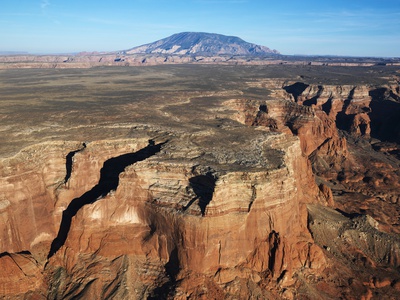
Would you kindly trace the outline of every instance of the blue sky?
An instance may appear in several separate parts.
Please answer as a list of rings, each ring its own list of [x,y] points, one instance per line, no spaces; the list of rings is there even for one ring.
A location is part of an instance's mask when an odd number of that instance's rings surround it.
[[[105,51],[122,50],[157,40],[179,32],[188,31],[208,32],[239,36],[246,41],[270,47],[284,54],[304,54],[400,57],[400,0],[370,0],[300,1],[238,0],[128,0],[97,1],[89,0],[1,0],[0,11],[0,51],[27,51],[31,53],[58,53],[88,51]]]

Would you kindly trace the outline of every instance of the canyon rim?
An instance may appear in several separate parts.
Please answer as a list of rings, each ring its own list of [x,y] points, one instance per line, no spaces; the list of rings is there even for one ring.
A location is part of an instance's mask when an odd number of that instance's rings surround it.
[[[246,59],[242,56],[185,56],[169,45],[171,54],[154,47],[156,53],[91,54],[71,57],[49,56],[36,57],[14,56],[1,57],[0,92],[2,99],[0,165],[0,298],[5,299],[395,299],[400,295],[399,249],[400,115],[399,66],[389,61],[327,59],[323,61],[285,60],[280,56]],[[147,67],[129,64],[134,59]]]

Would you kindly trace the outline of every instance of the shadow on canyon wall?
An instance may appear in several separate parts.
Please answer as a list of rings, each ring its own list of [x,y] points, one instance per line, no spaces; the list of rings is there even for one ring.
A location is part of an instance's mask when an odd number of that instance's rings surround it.
[[[86,147],[86,143],[83,143],[81,148],[77,150],[69,152],[66,157],[66,175],[64,181],[66,184],[71,176],[72,172],[73,158],[76,153],[83,151]]]
[[[292,94],[296,102],[297,102],[298,98],[306,89],[309,85],[302,82],[297,82],[291,85],[287,86],[286,86],[283,88],[287,93]]]
[[[163,284],[154,289],[150,296],[149,294],[148,300],[163,300],[170,299],[173,295],[176,282],[176,278],[180,270],[180,266],[178,250],[176,246],[171,252],[169,260],[165,266],[165,270],[168,280]]]
[[[156,145],[153,141],[149,141],[149,145],[137,152],[124,154],[110,159],[104,162],[102,169],[100,171],[100,178],[98,184],[78,198],[73,199],[66,209],[63,212],[61,223],[57,236],[53,241],[47,258],[51,258],[64,244],[67,238],[71,225],[72,219],[84,205],[91,204],[105,196],[111,191],[117,189],[119,182],[119,175],[128,166],[151,157],[160,151],[164,142]],[[78,151],[73,151],[71,157],[71,161],[69,162],[67,156],[67,164],[72,163],[72,156]]]
[[[215,188],[216,180],[211,173],[206,173],[208,174],[196,176],[189,179],[190,185],[196,195],[196,197],[187,204],[183,209],[184,211],[187,209],[197,200],[202,214],[204,217],[206,208],[212,199],[213,194]]]
[[[371,131],[370,136],[385,142],[394,142],[400,144],[400,124],[398,120],[400,119],[400,98],[396,93],[385,87],[374,89],[369,92],[371,99],[370,107],[365,110],[371,121]],[[355,116],[355,114],[346,114],[347,109],[353,99],[355,91],[354,87],[348,96],[344,101],[342,111],[339,112],[336,117],[336,125],[339,130],[349,131]],[[297,82],[284,88],[284,90],[293,96],[296,102],[309,85],[301,82]],[[309,106],[316,105],[318,99],[321,95],[323,91],[323,86],[318,85],[318,90],[315,96],[304,101],[302,105]],[[322,105],[322,108],[328,115],[330,111],[332,104],[330,99]],[[362,135],[366,132],[365,124],[360,124]]]
[[[400,115],[400,97],[394,94],[389,90],[385,88],[379,88],[368,92],[372,100],[370,105],[371,109],[371,113],[369,114],[371,119],[371,137],[375,137],[382,141],[394,142],[400,144],[400,121],[399,123]]]

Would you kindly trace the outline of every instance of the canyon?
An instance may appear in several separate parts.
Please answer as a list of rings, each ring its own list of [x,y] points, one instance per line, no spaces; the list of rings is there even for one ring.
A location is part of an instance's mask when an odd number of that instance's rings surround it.
[[[0,70],[0,93],[2,100],[0,130],[0,299],[395,299],[400,297],[400,222],[400,68],[395,65],[364,64],[352,66],[297,64],[165,64],[143,67],[99,66],[87,68],[31,68],[31,63],[11,66]]]

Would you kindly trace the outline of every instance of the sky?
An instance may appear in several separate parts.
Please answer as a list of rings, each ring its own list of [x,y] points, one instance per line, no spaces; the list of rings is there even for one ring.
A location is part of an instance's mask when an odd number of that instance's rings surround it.
[[[56,53],[71,53],[85,51],[111,51],[124,50],[161,39],[176,33],[188,31],[206,32],[237,36],[248,42],[266,46],[279,51],[283,54],[364,56],[387,57],[400,57],[400,0],[326,0],[312,1],[228,0],[114,0],[110,1],[86,0],[0,0],[0,51],[23,51],[35,54]]]

